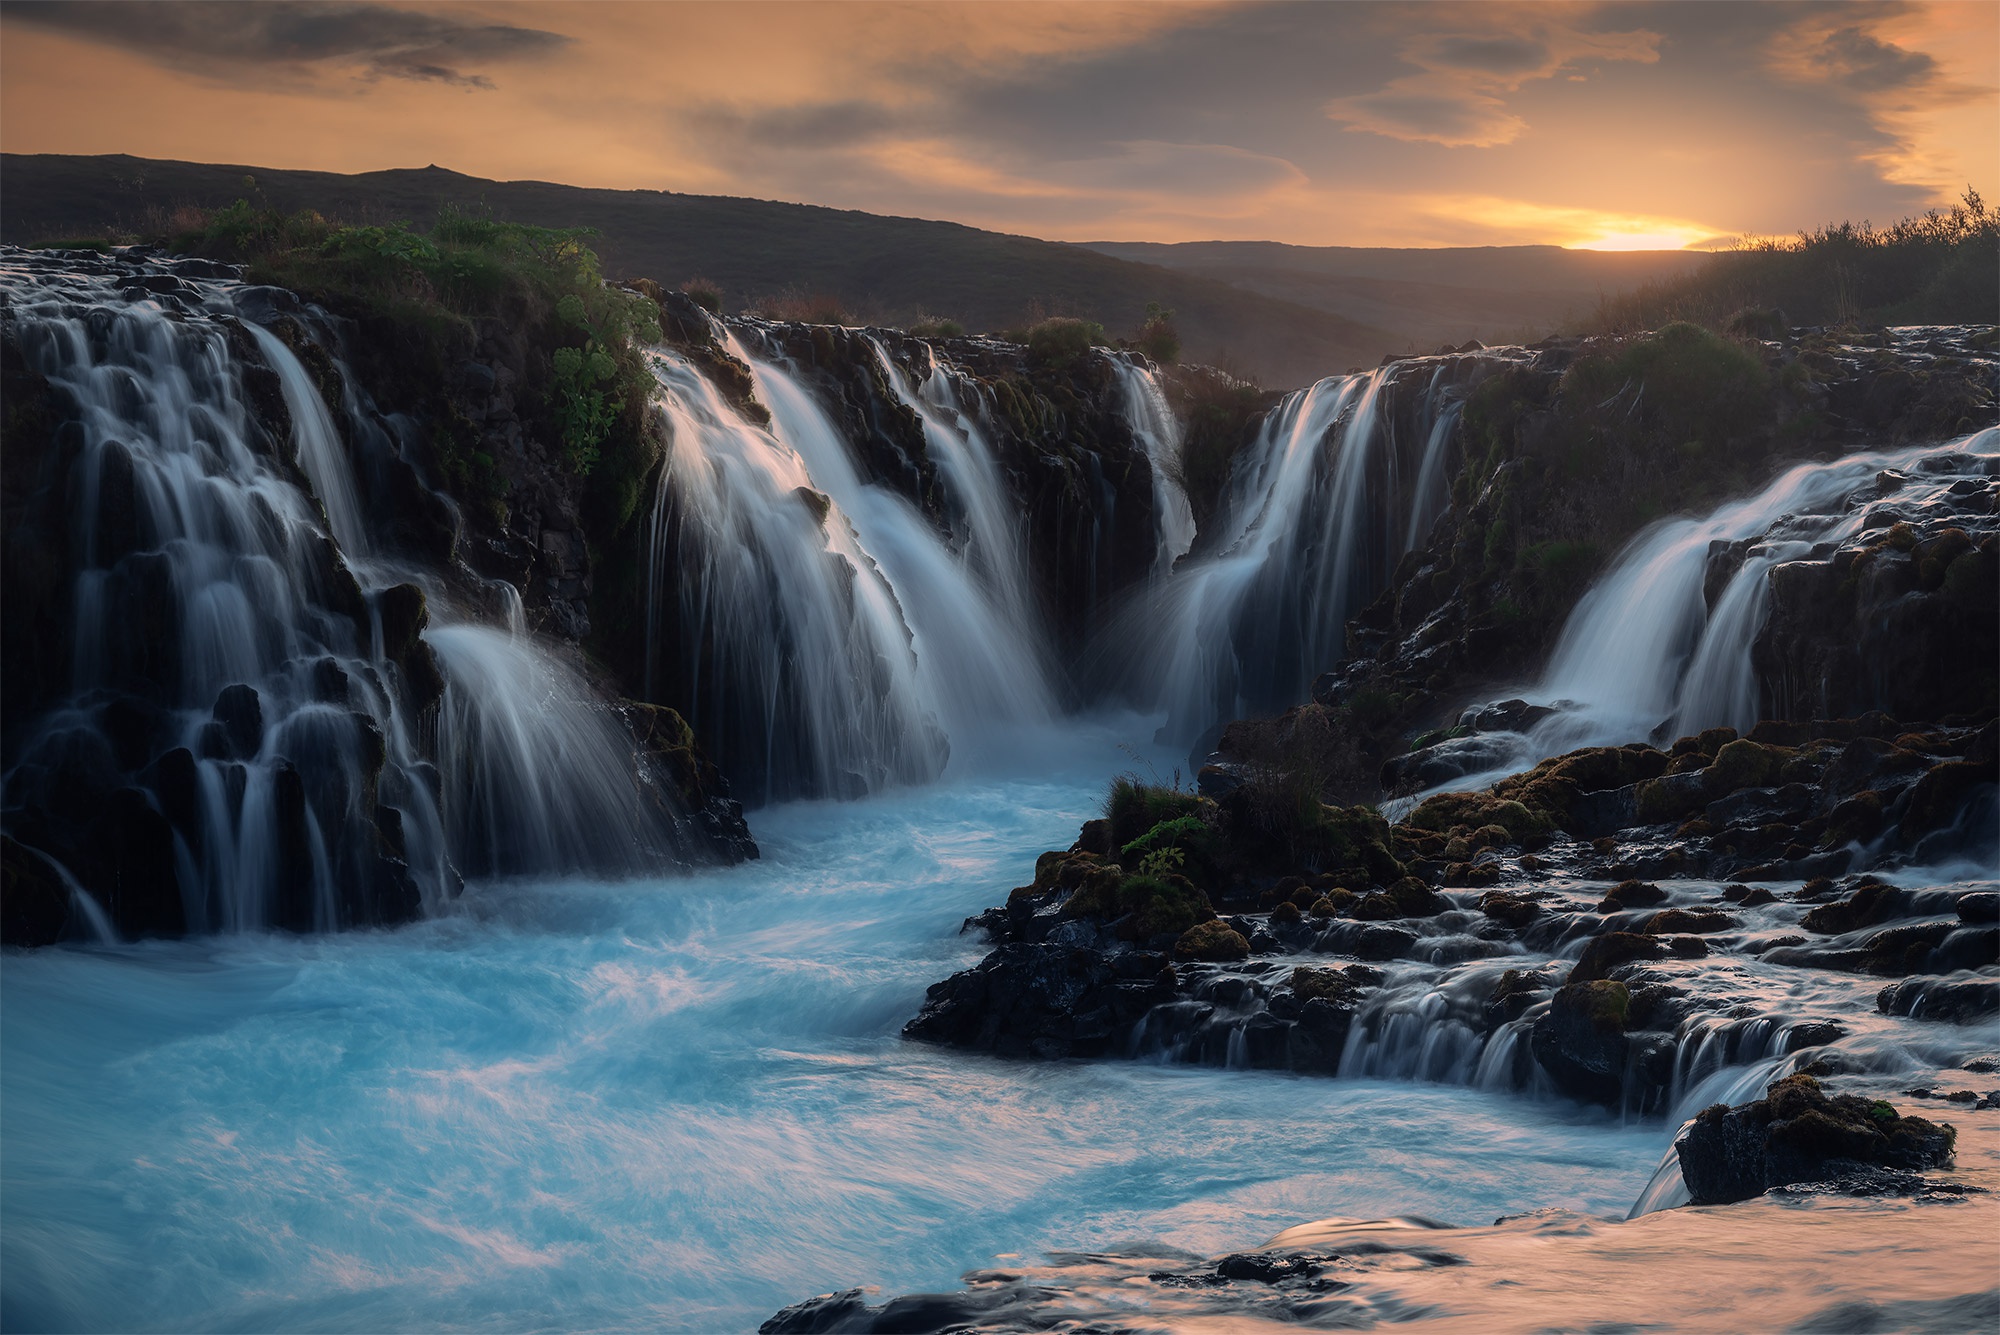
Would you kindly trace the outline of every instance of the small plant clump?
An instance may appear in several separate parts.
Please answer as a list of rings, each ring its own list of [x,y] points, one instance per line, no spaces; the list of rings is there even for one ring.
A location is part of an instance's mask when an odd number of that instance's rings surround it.
[[[720,285],[702,277],[691,277],[681,284],[680,291],[698,306],[712,314],[721,314],[723,307],[723,292]]]
[[[1026,330],[1024,341],[1028,350],[1027,359],[1031,366],[1051,370],[1068,370],[1086,358],[1093,347],[1106,345],[1109,341],[1102,324],[1072,317],[1051,317]]]
[[[1148,302],[1146,316],[1133,345],[1151,360],[1164,365],[1174,363],[1180,358],[1181,343],[1175,322],[1175,312],[1156,302]]]

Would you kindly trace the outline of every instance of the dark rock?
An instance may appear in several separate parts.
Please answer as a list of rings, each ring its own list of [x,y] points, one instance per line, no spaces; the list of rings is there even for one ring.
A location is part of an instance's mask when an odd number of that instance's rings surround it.
[[[1675,1147],[1693,1204],[1714,1204],[1747,1199],[1776,1186],[1829,1179],[1881,1167],[1920,1171],[1950,1162],[1956,1132],[1920,1118],[1899,1116],[1889,1104],[1850,1096],[1826,1096],[1813,1076],[1795,1075],[1774,1083],[1763,1099],[1733,1109],[1718,1104],[1704,1111],[1690,1125]]]
[[[842,1335],[846,1332],[866,1332],[872,1330],[872,1312],[865,1300],[863,1289],[853,1289],[812,1298],[785,1308],[761,1324],[758,1329],[759,1335]]]
[[[1597,906],[1598,913],[1612,913],[1634,908],[1647,907],[1665,902],[1667,895],[1655,884],[1637,880],[1626,880],[1609,890]]]
[[[1970,1023],[2000,1013],[2000,982],[1990,978],[1913,978],[1884,987],[1877,995],[1878,1009],[1886,1014],[1957,1023]]]
[[[1606,978],[1611,970],[1636,960],[1653,960],[1665,957],[1669,951],[1657,937],[1634,933],[1610,932],[1591,939],[1571,972],[1568,981],[1573,984]]]
[[[1703,934],[1732,930],[1736,925],[1735,920],[1725,913],[1711,910],[1680,908],[1676,907],[1663,910],[1651,916],[1639,930],[1647,935],[1677,934]]]
[[[44,855],[19,842],[10,834],[0,833],[0,946],[42,946],[61,940],[72,913],[71,895],[59,872]]]
[[[254,687],[239,683],[225,687],[218,696],[212,711],[214,720],[220,726],[222,738],[227,742],[227,758],[254,760],[261,750],[263,734],[263,718],[260,698]]]
[[[1599,979],[1566,985],[1555,994],[1548,1012],[1536,1022],[1530,1035],[1534,1057],[1564,1093],[1581,1100],[1616,1106],[1622,1097],[1629,1045],[1626,1032],[1630,994],[1623,982]]]
[[[1319,1258],[1303,1254],[1283,1255],[1258,1252],[1226,1255],[1216,1264],[1215,1273],[1223,1279],[1275,1284],[1283,1280],[1311,1278],[1321,1273],[1324,1267]]]

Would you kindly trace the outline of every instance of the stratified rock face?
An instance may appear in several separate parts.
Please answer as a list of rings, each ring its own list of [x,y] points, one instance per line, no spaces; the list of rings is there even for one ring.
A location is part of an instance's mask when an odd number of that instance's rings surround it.
[[[1960,481],[1947,494],[1919,503],[1898,503],[1907,478],[1884,472],[1859,533],[1830,553],[1779,565],[1770,570],[1769,618],[1753,649],[1757,671],[1771,698],[1773,718],[1854,717],[1875,709],[1902,718],[1941,719],[1990,709],[1996,696],[1996,662],[2000,662],[2000,513],[1995,513],[2000,481]]]
[[[1951,1162],[1956,1129],[1898,1113],[1890,1104],[1847,1095],[1827,1096],[1812,1076],[1801,1074],[1776,1082],[1763,1099],[1734,1108],[1713,1105],[1696,1118],[1674,1146],[1693,1204],[1716,1204],[1748,1199],[1774,1187],[1827,1180],[1884,1169],[1916,1171],[1941,1167]]]

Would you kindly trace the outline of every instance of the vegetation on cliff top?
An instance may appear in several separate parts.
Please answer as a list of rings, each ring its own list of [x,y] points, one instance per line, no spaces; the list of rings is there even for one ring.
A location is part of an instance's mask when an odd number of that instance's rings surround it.
[[[2000,219],[1970,187],[1958,204],[1877,229],[1867,222],[1830,224],[1786,239],[1762,240],[1719,254],[1692,274],[1645,284],[1634,291],[1604,300],[1585,327],[1592,332],[1628,332],[1685,320],[1721,330],[1747,311],[1778,309],[1792,325],[1875,325],[1987,323],[2000,319]]]

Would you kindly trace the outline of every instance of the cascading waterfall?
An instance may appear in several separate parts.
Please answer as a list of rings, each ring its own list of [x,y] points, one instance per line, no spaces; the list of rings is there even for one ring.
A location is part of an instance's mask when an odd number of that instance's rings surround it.
[[[754,794],[768,799],[803,792],[854,795],[891,782],[921,782],[942,772],[949,746],[933,714],[923,707],[909,634],[894,593],[835,501],[817,487],[802,458],[770,431],[748,422],[693,365],[670,351],[649,353],[669,445],[655,500],[649,565],[648,694],[657,698],[670,673],[679,673],[682,697]]]
[[[1719,725],[1746,730],[1765,715],[1751,650],[1765,623],[1771,569],[1857,535],[1869,511],[1867,489],[1884,470],[1909,475],[1897,501],[1920,505],[1966,478],[2000,467],[2000,429],[1988,429],[1956,440],[1894,450],[1867,451],[1790,468],[1755,495],[1725,504],[1706,517],[1665,520],[1637,536],[1571,612],[1541,682],[1524,697],[1559,709],[1518,740],[1504,766],[1450,784],[1469,788],[1576,747],[1640,741],[1656,733],[1678,737]],[[1704,592],[1713,553],[1732,544],[1747,544],[1742,560],[1710,607]]]
[[[184,923],[188,929],[325,928],[378,917],[380,891],[355,853],[376,839],[373,799],[396,810],[415,892],[429,905],[442,901],[447,879],[435,796],[419,775],[391,763],[376,781],[370,758],[400,726],[389,704],[395,668],[369,653],[351,613],[362,597],[307,495],[284,476],[273,448],[289,453],[322,490],[321,504],[339,526],[360,530],[336,436],[303,367],[279,338],[234,318],[235,283],[185,281],[176,295],[124,300],[116,271],[54,279],[34,259],[10,257],[0,276],[25,355],[80,411],[81,447],[75,466],[76,595],[69,704],[41,719],[7,776],[11,808],[77,765],[110,761],[173,815]],[[279,381],[291,421],[289,442],[270,441],[248,408],[230,329],[244,327]],[[142,713],[152,725],[116,758],[109,710]]]
[[[1141,593],[1107,633],[1112,677],[1131,700],[1166,710],[1163,738],[1186,743],[1222,720],[1281,709],[1300,700],[1313,677],[1343,656],[1345,625],[1385,584],[1397,559],[1419,541],[1446,502],[1446,455],[1463,389],[1447,379],[1452,364],[1415,360],[1390,364],[1365,375],[1331,378],[1288,396],[1267,416],[1257,438],[1236,461],[1215,522],[1215,536],[1155,588]],[[1425,377],[1413,404],[1416,433],[1389,404],[1404,381]]]
[[[804,461],[814,482],[844,513],[863,547],[882,570],[913,638],[919,697],[935,714],[955,746],[1051,718],[1055,711],[1052,691],[1030,628],[1009,621],[998,601],[910,501],[884,487],[863,483],[852,462],[846,443],[813,396],[780,366],[731,341],[730,350],[751,367],[759,398],[772,412],[774,433]]]
[[[590,703],[594,692],[577,674],[517,630],[462,623],[433,626],[426,634],[448,682],[437,720],[438,767],[444,781],[450,842],[459,866],[468,874],[586,870],[632,873],[655,871],[685,856],[672,819],[678,798],[647,786],[647,776],[635,766],[631,738],[616,719]]]
[[[728,336],[729,351],[751,368],[758,399],[772,413],[769,428],[753,425],[683,358],[666,350],[650,353],[671,445],[654,507],[651,572],[653,691],[671,670],[683,674],[697,719],[766,799],[801,792],[847,794],[935,778],[950,756],[971,757],[1023,725],[1049,721],[1057,710],[1013,505],[978,423],[960,407],[949,370],[934,362],[920,389],[877,347],[888,383],[921,419],[948,499],[963,519],[963,538],[948,542],[909,500],[862,480],[839,433],[815,400],[786,369]],[[668,591],[660,581],[678,565],[678,590]],[[680,661],[663,662],[672,640]],[[671,612],[678,632],[664,632]]]
[[[1183,431],[1169,405],[1156,373],[1146,366],[1124,358],[1114,358],[1112,364],[1119,379],[1133,433],[1146,453],[1152,472],[1157,541],[1156,574],[1166,574],[1191,549],[1196,535],[1192,509],[1179,479]]]
[[[1404,531],[1404,552],[1411,551],[1424,542],[1437,518],[1447,507],[1449,500],[1446,464],[1449,444],[1463,408],[1463,398],[1440,395],[1449,365],[1441,362],[1434,371],[1425,391],[1425,414],[1431,418],[1431,426],[1410,498],[1410,515]]]
[[[437,579],[375,556],[346,448],[315,382],[283,338],[247,318],[268,308],[259,291],[195,265],[178,275],[147,270],[148,288],[133,286],[134,266],[106,261],[89,270],[17,251],[0,266],[8,319],[32,368],[73,404],[77,418],[69,519],[75,576],[68,698],[10,743],[7,808],[51,812],[46,838],[89,853],[95,812],[73,809],[76,782],[116,787],[168,821],[178,915],[124,905],[151,931],[316,930],[402,918],[443,905],[458,884],[453,859],[478,872],[554,872],[653,865],[680,852],[669,793],[638,797],[632,745],[592,704],[589,688],[528,637],[462,623]],[[429,762],[424,723],[411,715],[400,666],[385,655],[380,598],[392,584],[422,583],[437,623],[425,634],[445,669],[439,736],[443,774]],[[273,373],[286,422],[274,438],[252,410],[248,376]]]
[[[927,372],[916,386],[878,341],[869,342],[893,392],[923,423],[928,453],[939,472],[945,503],[963,515],[962,530],[952,543],[964,565],[991,604],[993,613],[1016,642],[1038,656],[1047,640],[1031,585],[1023,535],[1023,513],[1010,495],[991,444],[976,411],[978,387],[956,371],[935,350],[920,344],[930,360]],[[1037,668],[1046,694],[1047,667],[1038,663]],[[1038,704],[1033,713],[1042,718],[1048,712]]]

